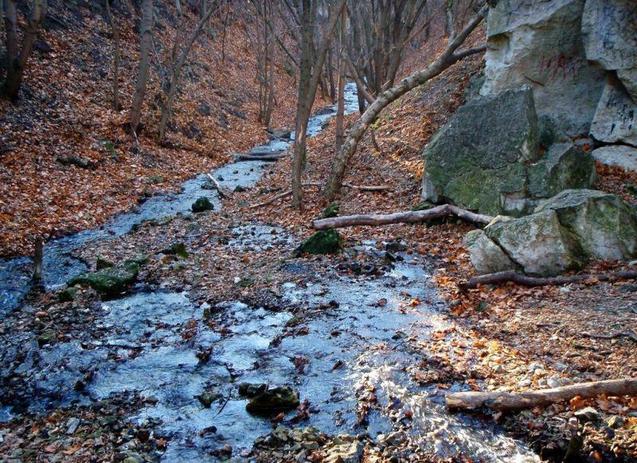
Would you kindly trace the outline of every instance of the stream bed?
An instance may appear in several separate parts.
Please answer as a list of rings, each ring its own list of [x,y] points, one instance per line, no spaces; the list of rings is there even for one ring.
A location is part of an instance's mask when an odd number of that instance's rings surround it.
[[[160,460],[167,462],[218,461],[219,449],[230,448],[235,461],[250,461],[253,444],[273,431],[275,425],[267,418],[253,416],[246,411],[247,399],[238,392],[240,383],[288,386],[296,390],[308,413],[300,419],[292,410],[279,424],[292,427],[311,426],[326,434],[365,435],[375,442],[397,432],[408,435],[413,446],[444,459],[464,455],[484,462],[534,462],[540,459],[521,444],[503,435],[498,429],[470,416],[447,414],[439,390],[414,381],[413,369],[427,361],[427,353],[416,347],[434,331],[446,328],[451,322],[442,315],[444,303],[439,300],[425,259],[399,251],[377,273],[357,275],[326,265],[319,270],[300,261],[285,264],[305,283],[282,282],[280,288],[281,308],[252,306],[231,300],[214,304],[195,302],[189,293],[163,290],[137,292],[120,299],[101,302],[93,320],[74,340],[41,344],[34,333],[0,333],[0,396],[4,405],[0,410],[0,421],[8,421],[24,413],[42,414],[59,407],[90,405],[115,394],[135,394],[144,397],[144,406],[128,419],[150,427],[167,439],[168,445]],[[133,212],[117,216],[105,226],[46,243],[43,278],[48,289],[60,287],[72,277],[87,270],[87,264],[75,256],[84,245],[125,235],[143,221],[189,213],[192,202],[200,196],[208,196],[218,211],[221,205],[215,191],[207,189],[206,174],[184,183],[181,193],[152,197]],[[290,254],[300,241],[283,229],[263,224],[247,224],[234,228],[227,252],[264,249],[273,245]],[[10,316],[29,290],[31,262],[27,257],[0,261],[0,316]],[[256,183],[269,164],[263,162],[237,162],[212,172],[225,189],[248,188]],[[312,118],[309,133],[315,135],[334,113],[333,108]],[[359,245],[355,251],[381,260],[384,254],[374,242]],[[254,152],[277,152],[287,148],[291,141],[277,138]],[[347,84],[348,112],[358,109],[354,86]],[[371,390],[376,398],[368,409],[360,410]]]

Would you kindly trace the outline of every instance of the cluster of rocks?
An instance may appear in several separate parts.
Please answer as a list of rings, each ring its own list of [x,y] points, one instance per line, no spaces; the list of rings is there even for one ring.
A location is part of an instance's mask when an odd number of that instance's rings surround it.
[[[580,267],[590,259],[627,259],[637,256],[637,214],[634,208],[615,196],[590,189],[595,181],[595,161],[637,170],[637,10],[633,0],[501,0],[489,11],[485,75],[480,93],[457,111],[424,149],[425,172],[422,188],[423,200],[436,203],[448,202],[489,215],[501,215],[483,230],[470,233],[465,241],[476,269],[481,273],[516,269],[535,275],[552,275]]]

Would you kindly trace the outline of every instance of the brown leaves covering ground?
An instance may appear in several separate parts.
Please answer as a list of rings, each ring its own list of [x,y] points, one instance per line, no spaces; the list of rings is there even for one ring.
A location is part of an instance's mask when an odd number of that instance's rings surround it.
[[[205,35],[195,45],[184,73],[166,147],[159,146],[155,140],[159,113],[160,85],[157,62],[168,60],[175,32],[171,24],[173,2],[166,2],[155,27],[155,45],[157,52],[151,72],[138,147],[124,129],[132,95],[138,57],[138,40],[130,13],[115,10],[121,32],[122,54],[120,73],[120,100],[124,107],[121,111],[111,110],[112,48],[109,26],[102,16],[81,6],[72,6],[50,1],[49,25],[42,35],[50,51],[36,51],[29,63],[20,100],[16,105],[0,100],[0,256],[30,253],[36,236],[47,238],[101,225],[113,214],[131,209],[142,196],[177,188],[183,180],[227,161],[232,152],[245,150],[266,139],[265,129],[257,120],[258,108],[255,55],[249,39],[251,25],[233,21],[227,32],[223,59],[221,34],[214,40]],[[293,81],[282,69],[277,69],[274,127],[289,126],[294,102]],[[64,166],[55,159],[76,155],[95,164],[95,169]],[[196,16],[190,15],[188,25],[193,26]]]

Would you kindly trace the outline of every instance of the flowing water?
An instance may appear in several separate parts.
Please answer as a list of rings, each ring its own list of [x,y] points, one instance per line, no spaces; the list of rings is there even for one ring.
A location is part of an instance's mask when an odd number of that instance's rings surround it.
[[[148,399],[132,420],[153,426],[170,440],[163,462],[215,461],[211,453],[228,444],[239,461],[248,453],[256,439],[272,431],[271,421],[247,414],[246,399],[238,394],[238,384],[245,382],[293,386],[310,406],[309,418],[298,426],[313,426],[328,434],[369,434],[372,438],[394,431],[399,424],[389,416],[396,404],[414,413],[405,430],[421,448],[445,458],[460,454],[490,462],[539,461],[527,448],[479,421],[463,415],[448,415],[436,388],[419,385],[413,378],[414,367],[427,361],[427,353],[415,347],[434,331],[448,327],[425,261],[417,256],[398,253],[396,261],[371,274],[356,276],[329,267],[318,273],[303,262],[289,264],[290,272],[304,277],[305,284],[283,283],[280,289],[285,309],[275,310],[228,301],[213,306],[192,302],[187,292],[144,292],[102,303],[95,322],[73,340],[39,347],[34,334],[0,335],[0,374],[18,379],[19,388],[7,386],[0,395],[13,404],[0,412],[7,419],[24,412],[38,413],[73,404],[90,404],[116,393],[137,393]],[[45,258],[45,283],[52,289],[88,267],[74,256],[74,251],[89,242],[121,236],[145,220],[187,213],[194,199],[207,195],[219,209],[219,201],[211,190],[205,190],[206,175],[186,182],[180,193],[151,198],[136,211],[116,217],[104,227],[47,243]],[[251,223],[233,229],[227,252],[276,248],[289,253],[299,241],[283,229]],[[2,304],[6,312],[18,307],[23,294],[28,291],[29,259],[23,258],[2,262]],[[259,179],[267,163],[243,162],[225,166],[212,174],[227,188],[251,186]],[[363,421],[357,411],[363,392],[373,387],[378,401]],[[316,134],[334,111],[312,118],[311,133]],[[356,251],[380,259],[374,243],[363,243]],[[258,150],[287,148],[288,141],[276,140]],[[356,108],[354,88],[348,84],[348,111]],[[205,392],[213,399],[209,409],[196,398]],[[302,308],[304,316],[298,319],[294,307]]]

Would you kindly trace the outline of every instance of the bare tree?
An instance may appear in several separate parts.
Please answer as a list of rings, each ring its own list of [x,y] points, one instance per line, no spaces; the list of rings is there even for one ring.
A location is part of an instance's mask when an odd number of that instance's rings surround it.
[[[40,27],[45,17],[47,8],[47,4],[46,0],[34,0],[31,12],[31,16],[28,20],[24,32],[21,49],[19,48],[18,41],[17,22],[18,24],[16,0],[4,0],[3,8],[4,12],[5,33],[6,39],[6,76],[2,88],[2,93],[4,97],[13,101],[17,99],[23,76],[26,65],[32,53],[34,44],[38,36]]]
[[[120,38],[119,28],[115,20],[110,4],[111,0],[105,0],[105,3],[107,16],[111,29],[113,44],[113,69],[112,92],[112,105],[114,110],[117,111],[120,109],[119,96],[119,69],[121,57]]]
[[[317,0],[302,0],[297,6],[301,29],[301,54],[295,129],[295,138],[293,150],[292,182],[293,200],[293,206],[300,209],[302,205],[302,186],[301,179],[306,157],[307,128],[319,81],[321,77],[326,56],[339,17],[346,4],[346,0],[339,0],[329,6],[328,23],[323,30],[322,40],[318,48],[314,42],[314,30],[316,25],[317,5]]]
[[[271,0],[252,1],[260,20],[257,23],[256,43],[257,47],[257,78],[259,89],[259,121],[268,127],[270,126],[271,118],[274,108],[275,97],[274,86],[274,42],[270,24],[272,24],[272,4]]]
[[[386,106],[411,90],[423,84],[463,58],[484,51],[484,46],[455,53],[456,51],[474,29],[481,23],[487,12],[486,5],[449,44],[447,48],[430,64],[425,68],[405,78],[395,86],[382,92],[365,111],[357,122],[352,126],[342,147],[336,155],[332,164],[332,169],[325,188],[325,196],[328,201],[332,201],[340,191],[347,165],[351,157],[355,152],[358,144],[367,130],[374,122]]]
[[[142,17],[140,29],[140,54],[137,79],[130,112],[130,127],[131,133],[136,134],[140,122],[142,107],[146,91],[150,65],[150,54],[152,46],[153,10],[153,0],[143,0],[142,7]]]
[[[159,129],[159,142],[163,143],[165,136],[167,125],[171,114],[181,75],[182,69],[186,62],[194,44],[203,31],[211,16],[216,10],[213,5],[214,1],[206,5],[206,14],[201,18],[179,52],[178,47],[179,35],[178,30],[175,39],[175,46],[173,49],[173,60],[170,73],[170,79],[168,85],[168,89],[162,105]]]
[[[335,147],[337,152],[339,151],[344,141],[344,98],[345,76],[345,46],[344,42],[345,38],[346,24],[346,11],[342,12],[340,21],[338,39],[338,64],[337,87],[336,93],[337,101],[337,110],[335,126]]]

